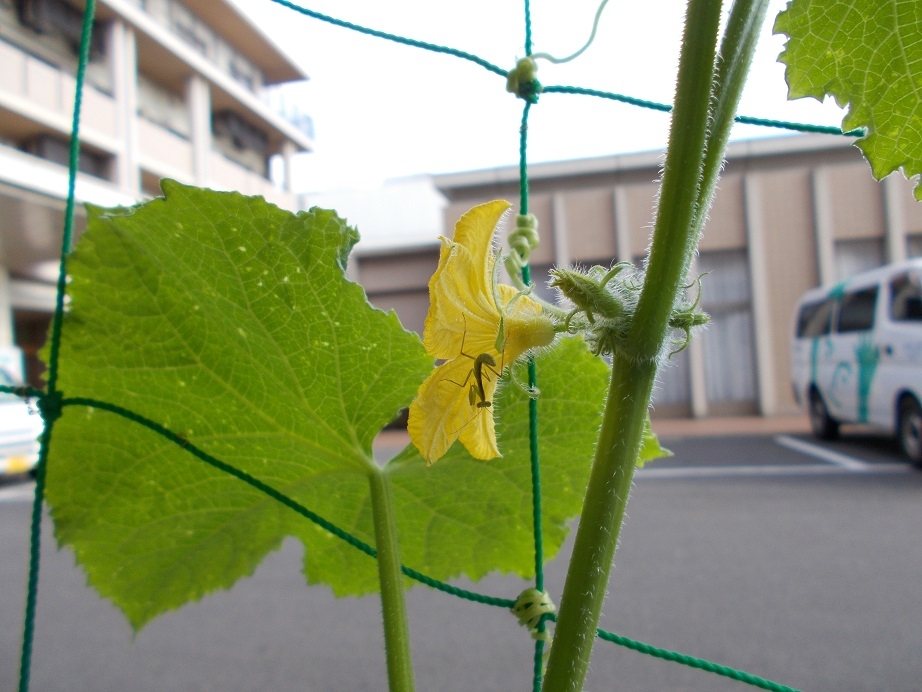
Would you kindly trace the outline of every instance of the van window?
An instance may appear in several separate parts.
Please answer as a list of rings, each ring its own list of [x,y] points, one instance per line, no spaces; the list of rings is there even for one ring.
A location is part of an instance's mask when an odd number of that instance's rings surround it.
[[[837,332],[846,332],[863,331],[872,329],[874,324],[874,316],[878,290],[877,286],[870,288],[845,294],[842,299],[839,314]]]
[[[922,283],[918,274],[909,272],[895,276],[890,282],[891,305],[891,320],[896,321],[922,322]]]
[[[804,304],[801,308],[797,318],[796,333],[797,338],[814,338],[828,334],[830,330],[834,301],[829,298],[816,302]]]

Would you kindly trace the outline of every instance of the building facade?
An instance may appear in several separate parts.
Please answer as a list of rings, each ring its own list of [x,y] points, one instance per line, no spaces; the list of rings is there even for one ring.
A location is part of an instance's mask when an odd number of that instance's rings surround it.
[[[712,321],[687,350],[673,356],[660,373],[654,396],[654,415],[697,417],[746,414],[777,415],[797,412],[790,384],[788,342],[794,305],[802,292],[815,286],[834,283],[858,271],[922,254],[922,205],[913,200],[910,183],[896,173],[878,184],[852,139],[813,134],[731,143],[727,161],[690,276],[704,273],[701,305]],[[531,259],[536,290],[546,298],[555,299],[547,284],[548,271],[554,266],[608,264],[625,260],[641,265],[650,240],[663,153],[653,152],[530,166],[529,209],[539,219],[541,244]],[[360,253],[350,269],[379,307],[395,309],[409,328],[421,331],[428,304],[426,284],[437,263],[438,247],[434,245]],[[434,177],[436,186],[450,200],[445,212],[446,230],[471,206],[492,199],[518,200],[518,166]]]
[[[299,113],[280,113],[274,85],[307,79],[307,75],[228,2],[221,0],[99,0],[97,9],[82,101],[80,158],[75,200],[104,206],[130,205],[159,193],[159,179],[168,177],[199,186],[258,194],[286,209],[297,209],[297,199],[291,188],[291,157],[313,148],[310,119]],[[68,178],[67,166],[77,64],[84,3],[61,0],[0,0],[0,349],[9,354],[17,346],[25,353],[29,381],[39,385],[36,349],[43,342],[53,306]],[[284,181],[280,186],[270,181],[269,166],[274,156],[281,160]],[[75,231],[82,230],[84,213],[78,204]]]

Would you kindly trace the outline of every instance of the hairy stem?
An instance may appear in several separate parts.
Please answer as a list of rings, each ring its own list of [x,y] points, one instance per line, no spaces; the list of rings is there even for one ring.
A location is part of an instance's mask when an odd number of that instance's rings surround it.
[[[695,224],[699,189],[706,146],[721,4],[710,0],[689,0],[671,130],[647,275],[628,340],[629,351],[615,358],[602,427],[562,599],[544,689],[549,692],[582,690],[642,437],[645,416],[672,309],[681,288],[696,242]]]
[[[695,238],[700,236],[723,163],[724,154],[742,93],[769,5],[769,0],[734,0],[721,44],[717,63],[716,86],[701,182],[699,189],[695,227]]]
[[[376,542],[377,558],[383,616],[389,687],[390,692],[412,692],[414,688],[409,632],[404,597],[403,580],[389,477],[375,466],[369,473]]]

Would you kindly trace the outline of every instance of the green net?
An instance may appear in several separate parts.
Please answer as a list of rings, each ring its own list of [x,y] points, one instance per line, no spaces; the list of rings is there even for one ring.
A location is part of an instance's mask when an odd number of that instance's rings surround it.
[[[58,390],[58,364],[67,272],[66,264],[73,233],[76,173],[78,161],[81,100],[96,2],[88,0],[84,15],[77,72],[69,162],[69,180],[55,308],[49,340],[47,384],[45,389],[0,386],[0,390],[36,400],[45,424],[36,471],[36,485],[31,517],[29,573],[21,655],[19,691],[26,692],[29,688],[40,561],[40,533],[49,445],[55,423],[64,407],[79,406],[104,410],[151,430],[181,448],[190,456],[190,463],[203,463],[252,487],[370,557],[376,558],[376,549],[260,479],[204,451],[178,433],[127,408],[90,398],[68,397]],[[597,97],[664,112],[671,111],[671,106],[613,93],[572,86],[542,86],[527,65],[532,54],[531,26],[529,2],[525,0],[524,13],[526,59],[511,73],[475,55],[460,50],[406,38],[346,22],[282,0],[273,1],[305,16],[375,37],[469,61],[507,80],[507,86],[524,101],[520,132],[520,196],[517,229],[510,241],[516,253],[524,284],[531,284],[528,261],[530,224],[528,186],[528,123],[530,111],[542,94],[564,94]],[[599,629],[597,635],[601,639],[635,651],[733,679],[765,690],[788,690],[792,688],[737,670],[639,642]],[[538,443],[538,403],[533,397],[529,402],[529,418],[533,516],[535,593],[544,592],[540,466]],[[404,565],[401,569],[406,576],[444,593],[485,605],[509,609],[518,608],[516,600],[482,594],[452,586]],[[533,689],[541,690],[546,622],[554,620],[554,614],[547,609],[535,612],[529,626],[535,639]],[[860,137],[864,132],[741,116],[735,118],[737,122],[804,132]],[[536,367],[533,360],[528,365],[528,385],[533,388],[537,385]]]

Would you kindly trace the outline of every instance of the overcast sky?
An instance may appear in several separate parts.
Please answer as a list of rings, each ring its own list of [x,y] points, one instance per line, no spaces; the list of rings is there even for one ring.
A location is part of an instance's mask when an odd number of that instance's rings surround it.
[[[505,79],[473,63],[371,37],[300,15],[269,0],[233,0],[309,73],[311,80],[292,89],[299,106],[315,120],[316,152],[297,158],[294,183],[301,192],[374,187],[386,179],[424,173],[445,173],[515,164],[518,159],[518,132],[523,102],[505,92]],[[666,103],[672,101],[685,2],[681,0],[609,0],[593,45],[575,61],[559,66],[540,60],[538,78],[544,84],[583,86]],[[473,53],[508,70],[524,55],[523,0],[468,0],[450,3],[426,0],[302,0],[302,6],[357,24]],[[590,97],[545,93],[530,113],[529,160],[533,163],[658,149],[665,146],[669,115]],[[833,103],[820,104],[813,100],[787,102],[783,65],[776,63],[784,38],[770,35],[773,18],[787,2],[774,0],[740,112],[752,116],[834,125],[841,123],[841,113]],[[561,57],[578,50],[588,38],[599,0],[532,0],[533,50]],[[733,137],[777,136],[781,132],[738,125]]]

